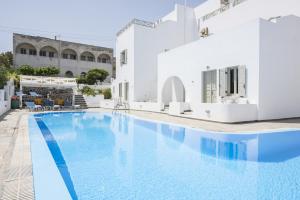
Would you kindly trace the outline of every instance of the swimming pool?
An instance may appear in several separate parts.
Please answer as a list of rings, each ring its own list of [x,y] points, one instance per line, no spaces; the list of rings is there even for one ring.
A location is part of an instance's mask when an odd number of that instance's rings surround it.
[[[49,113],[32,115],[29,120],[29,128],[31,144],[35,193],[37,199],[47,196],[51,199],[55,193],[56,199],[67,195],[72,199],[199,199],[300,199],[300,130],[289,130],[256,134],[234,134],[216,133],[152,121],[148,121],[127,115],[119,114],[83,112],[68,112],[66,113]],[[60,191],[53,192],[55,185]],[[61,187],[66,187],[61,192]]]

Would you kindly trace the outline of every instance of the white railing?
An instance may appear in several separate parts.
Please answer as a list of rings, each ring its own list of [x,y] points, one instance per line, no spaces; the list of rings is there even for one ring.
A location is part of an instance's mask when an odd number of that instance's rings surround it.
[[[53,87],[57,86],[66,87],[76,87],[77,85],[76,79],[74,78],[56,77],[51,77],[33,76],[27,76],[24,75],[20,76],[20,84],[23,86],[42,86],[49,87],[53,86]]]
[[[216,10],[213,11],[207,14],[202,17],[202,21],[205,21],[228,10],[231,8],[232,8],[248,0],[235,0],[231,3],[227,3],[229,4],[224,5]]]
[[[133,25],[133,24],[142,26],[151,28],[155,28],[156,27],[156,23],[151,22],[137,19],[134,19],[131,21],[117,33],[117,36],[121,35],[124,32],[132,25]]]

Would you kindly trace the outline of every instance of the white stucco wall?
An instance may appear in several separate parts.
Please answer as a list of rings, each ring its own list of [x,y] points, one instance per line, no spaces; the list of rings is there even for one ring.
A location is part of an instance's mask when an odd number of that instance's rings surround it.
[[[300,50],[300,17],[291,16],[281,19],[276,23],[271,23],[267,21],[262,21],[260,27],[260,68],[259,83],[260,87],[259,94],[259,119],[272,119],[296,117],[300,117],[300,75],[300,58],[299,54]]]
[[[208,27],[210,33],[214,34],[223,31],[228,30],[252,20],[259,18],[262,18],[267,20],[272,17],[285,16],[293,14],[299,16],[300,16],[300,0],[247,0],[237,6],[215,16],[203,22],[202,20],[200,23],[200,28]],[[195,13],[198,20],[210,12],[220,7],[220,3],[218,7],[214,7],[221,1],[215,0],[209,0],[205,3],[195,8]],[[208,11],[207,6],[212,10]],[[210,6],[205,5],[209,4]]]
[[[11,98],[14,94],[15,89],[14,86],[13,81],[8,81],[6,85],[3,89],[0,89],[0,116],[1,116],[5,113],[11,109]],[[6,95],[6,99],[5,97]]]
[[[192,41],[197,39],[197,28],[193,9],[188,7],[185,13],[184,6],[176,5],[174,11],[165,17],[163,19],[155,28],[150,28],[135,24],[131,26],[117,38],[116,49],[117,71],[117,77],[114,83],[115,87],[117,88],[118,83],[129,81],[129,101],[156,101],[157,97],[157,55],[162,52]],[[120,66],[120,54],[124,49],[128,49],[128,64]],[[184,26],[184,14],[186,17],[186,23]],[[118,97],[118,92],[116,92],[114,97]],[[184,27],[186,27],[186,31],[184,31]]]
[[[190,105],[191,109],[197,117],[208,119],[207,116],[205,104],[202,104],[202,72],[207,70],[208,65],[210,70],[219,69],[232,66],[245,65],[247,69],[247,73],[248,77],[246,81],[248,103],[253,104],[258,104],[258,92],[259,60],[259,28],[260,20],[257,19],[225,33],[221,34],[217,34],[180,47],[159,55],[158,60],[158,102],[162,102],[162,93],[165,82],[170,77],[174,76],[180,78],[184,85],[186,96],[186,100]],[[210,113],[210,118],[214,118],[214,113]]]

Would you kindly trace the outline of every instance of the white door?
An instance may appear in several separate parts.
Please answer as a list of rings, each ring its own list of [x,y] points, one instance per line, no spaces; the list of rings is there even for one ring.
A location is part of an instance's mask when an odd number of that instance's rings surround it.
[[[213,71],[207,71],[203,72],[203,102],[206,103],[216,103],[217,99],[217,75],[216,77],[217,71],[215,70],[211,70]]]

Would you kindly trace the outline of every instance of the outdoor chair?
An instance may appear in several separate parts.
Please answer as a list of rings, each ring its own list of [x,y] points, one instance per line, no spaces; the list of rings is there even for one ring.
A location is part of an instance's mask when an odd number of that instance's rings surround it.
[[[30,96],[37,97],[41,97],[43,95],[38,94],[35,92],[29,92]]]
[[[63,107],[61,108],[66,109],[73,109],[73,106],[71,102],[67,101],[65,101]]]
[[[26,106],[27,109],[28,107],[29,111],[36,111],[41,110],[42,112],[43,109],[41,105],[37,105],[33,102],[25,102]]]
[[[43,101],[43,106],[45,110],[52,110],[54,105],[54,102],[52,100],[46,99]]]
[[[16,92],[16,96],[21,97],[22,96],[24,96],[27,95],[22,92]]]

